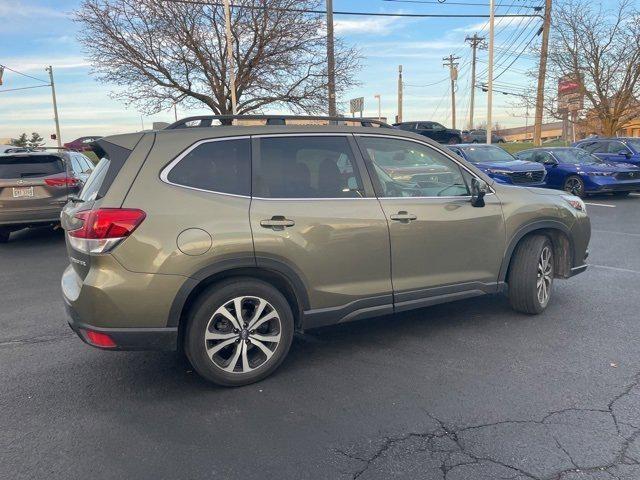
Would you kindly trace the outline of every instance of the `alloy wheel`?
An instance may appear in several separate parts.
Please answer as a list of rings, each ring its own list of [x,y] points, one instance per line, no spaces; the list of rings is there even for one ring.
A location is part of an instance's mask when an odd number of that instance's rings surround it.
[[[269,302],[261,298],[253,296],[242,296],[231,299],[215,310],[207,324],[204,337],[205,347],[207,355],[216,366],[226,372],[239,374],[247,373],[264,365],[274,354],[280,342],[282,327],[278,312]]]
[[[538,261],[537,274],[537,294],[539,303],[544,306],[548,303],[553,279],[553,264],[551,248],[548,245],[543,248]]]
[[[572,194],[573,195],[580,196],[582,192],[582,185],[581,181],[577,178],[568,178],[565,184],[565,191]]]

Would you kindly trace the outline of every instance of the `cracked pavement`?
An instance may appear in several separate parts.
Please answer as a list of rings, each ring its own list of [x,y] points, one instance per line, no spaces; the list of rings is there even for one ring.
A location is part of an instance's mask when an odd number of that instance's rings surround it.
[[[397,315],[316,330],[295,338],[289,357],[275,375],[261,383],[237,389],[222,389],[205,384],[176,354],[147,352],[102,352],[86,346],[69,332],[57,282],[66,262],[61,233],[37,230],[22,233],[8,245],[0,246],[0,426],[0,478],[25,479],[208,478],[277,479],[616,480],[640,480],[640,198],[595,198],[588,202],[614,204],[615,209],[588,205],[594,229],[590,261],[595,265],[582,275],[555,284],[554,298],[545,314],[531,317],[512,313],[503,297],[484,297]]]

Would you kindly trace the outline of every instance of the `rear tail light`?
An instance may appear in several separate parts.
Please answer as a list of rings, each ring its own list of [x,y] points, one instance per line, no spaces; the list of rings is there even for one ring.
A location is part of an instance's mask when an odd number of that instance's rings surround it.
[[[117,346],[113,339],[107,334],[91,330],[85,330],[84,335],[87,342],[94,346],[104,348],[114,348]]]
[[[73,176],[66,176],[50,177],[44,179],[45,183],[50,186],[60,187],[71,186],[76,186],[79,184],[79,180]]]
[[[79,212],[73,217],[77,221],[83,222],[78,228],[68,231],[69,244],[77,250],[86,253],[107,253],[128,236],[140,225],[146,216],[144,211],[137,209],[115,208],[104,208]]]

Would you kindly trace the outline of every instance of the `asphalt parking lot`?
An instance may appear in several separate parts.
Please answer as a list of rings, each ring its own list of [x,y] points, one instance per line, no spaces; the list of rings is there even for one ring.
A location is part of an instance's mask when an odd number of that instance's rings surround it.
[[[276,374],[261,383],[237,389],[218,388],[202,381],[176,353],[103,352],[84,345],[67,327],[58,281],[67,262],[62,234],[45,229],[21,232],[0,250],[0,478],[93,479],[129,478],[178,479],[212,478],[229,479],[473,479],[639,480],[640,474],[640,195],[622,199],[605,196],[587,199],[593,230],[589,271],[572,279],[555,283],[554,299],[545,313],[534,317],[515,314],[502,296],[473,299],[399,315],[310,331],[296,338],[288,358]]]

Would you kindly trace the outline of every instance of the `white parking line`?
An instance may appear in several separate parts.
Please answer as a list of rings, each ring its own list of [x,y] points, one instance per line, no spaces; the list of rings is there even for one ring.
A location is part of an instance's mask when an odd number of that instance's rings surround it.
[[[631,197],[632,196],[640,197],[640,193],[630,193]]]
[[[599,230],[595,230],[595,229],[591,232],[610,234],[624,235],[627,236],[640,237],[640,233],[619,232],[611,231]]]
[[[586,205],[595,206],[599,206],[611,208],[616,208],[616,205],[606,204],[599,203],[595,203],[585,202]]]
[[[602,265],[592,264],[588,264],[592,267],[600,268],[605,269],[622,272],[629,273],[633,273],[640,274],[640,271],[629,269],[614,267]]]

